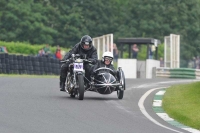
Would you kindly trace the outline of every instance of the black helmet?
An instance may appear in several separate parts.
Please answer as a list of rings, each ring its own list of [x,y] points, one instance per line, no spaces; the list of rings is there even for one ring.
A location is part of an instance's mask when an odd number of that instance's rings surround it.
[[[86,50],[90,50],[92,47],[92,38],[88,35],[84,35],[81,39],[80,44],[82,49]],[[85,45],[89,45],[89,48],[85,49],[84,46]]]

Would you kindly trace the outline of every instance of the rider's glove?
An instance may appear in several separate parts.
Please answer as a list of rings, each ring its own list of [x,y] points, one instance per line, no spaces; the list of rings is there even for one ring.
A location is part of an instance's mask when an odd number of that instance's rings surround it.
[[[73,61],[73,59],[72,58],[68,58],[68,59],[63,60],[67,62],[65,63],[72,63]]]
[[[85,54],[80,54],[81,59],[86,59],[87,57],[87,55]]]
[[[96,64],[96,59],[92,59],[91,58],[87,59],[92,63],[90,64]]]

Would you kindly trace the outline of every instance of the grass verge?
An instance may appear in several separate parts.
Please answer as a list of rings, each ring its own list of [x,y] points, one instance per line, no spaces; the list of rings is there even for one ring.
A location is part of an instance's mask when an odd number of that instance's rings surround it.
[[[170,117],[183,124],[194,128],[199,130],[200,128],[200,82],[197,82],[188,84],[180,85],[176,85],[169,88],[167,90],[163,98],[163,101],[162,106],[165,111]]]

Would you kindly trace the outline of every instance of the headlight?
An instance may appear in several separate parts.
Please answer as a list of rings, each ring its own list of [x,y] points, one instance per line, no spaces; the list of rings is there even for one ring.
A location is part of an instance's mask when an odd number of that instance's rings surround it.
[[[75,63],[76,62],[79,63],[84,61],[81,59],[76,59]]]

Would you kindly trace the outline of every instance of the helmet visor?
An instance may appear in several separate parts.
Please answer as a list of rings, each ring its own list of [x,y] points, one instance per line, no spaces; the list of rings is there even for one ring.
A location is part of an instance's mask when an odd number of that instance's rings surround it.
[[[81,43],[81,47],[85,50],[89,50],[92,46],[92,41],[82,41]]]
[[[91,43],[89,42],[82,42],[82,45],[89,45]]]
[[[110,62],[114,59],[110,57],[105,57],[104,60],[106,61],[110,61]]]

